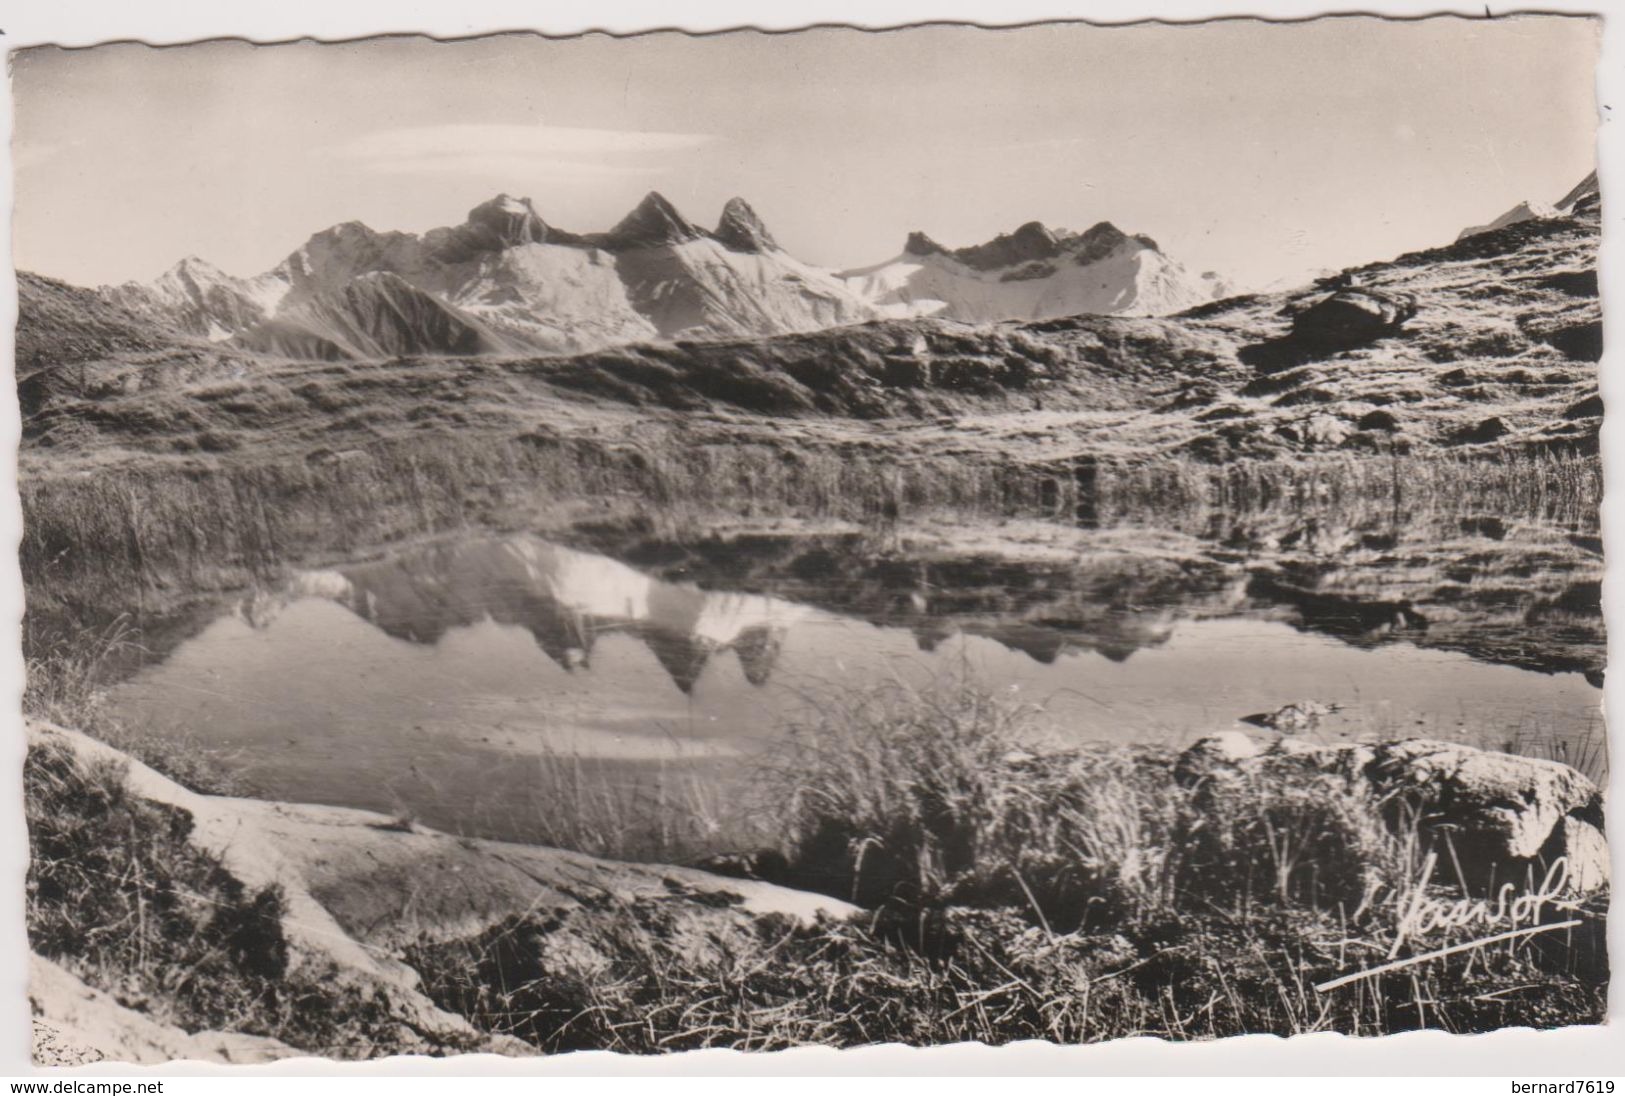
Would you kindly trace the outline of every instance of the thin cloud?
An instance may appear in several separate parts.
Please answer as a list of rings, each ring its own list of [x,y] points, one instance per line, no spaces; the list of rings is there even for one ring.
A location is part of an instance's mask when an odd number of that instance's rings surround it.
[[[708,134],[603,129],[539,125],[453,124],[391,129],[367,135],[342,151],[345,156],[362,162],[370,170],[394,174],[459,174],[471,172],[524,173],[532,176],[587,177],[645,174],[654,169],[647,161],[700,148],[718,139]]]

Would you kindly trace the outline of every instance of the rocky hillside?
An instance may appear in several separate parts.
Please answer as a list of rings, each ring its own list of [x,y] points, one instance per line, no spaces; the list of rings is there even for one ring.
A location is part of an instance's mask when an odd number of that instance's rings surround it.
[[[1045,320],[1079,314],[1159,315],[1178,311],[1228,294],[1228,284],[1211,271],[1196,277],[1165,255],[1150,236],[1127,234],[1105,221],[1079,234],[1031,222],[984,244],[949,250],[919,231],[910,235],[901,254],[876,266],[846,272],[842,277],[883,316],[894,317],[937,316],[976,324],[1009,320]]]

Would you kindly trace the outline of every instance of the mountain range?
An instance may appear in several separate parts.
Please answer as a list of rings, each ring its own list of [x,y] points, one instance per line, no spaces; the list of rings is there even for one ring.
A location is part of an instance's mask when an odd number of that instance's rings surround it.
[[[472,209],[463,223],[415,235],[348,222],[320,231],[269,271],[242,279],[190,255],[153,280],[99,289],[101,299],[157,327],[262,355],[307,360],[372,359],[411,355],[520,355],[578,352],[637,342],[716,339],[787,334],[875,320],[927,316],[970,322],[1040,320],[1085,313],[1143,315],[1173,312],[1228,295],[1229,286],[1213,273],[1192,276],[1145,235],[1130,235],[1104,221],[1079,234],[1033,222],[981,245],[950,250],[916,231],[896,257],[874,266],[840,273],[815,267],[787,254],[746,200],[731,198],[711,230],[693,224],[659,193],[651,193],[609,231],[581,234],[545,222],[529,199],[500,195]]]

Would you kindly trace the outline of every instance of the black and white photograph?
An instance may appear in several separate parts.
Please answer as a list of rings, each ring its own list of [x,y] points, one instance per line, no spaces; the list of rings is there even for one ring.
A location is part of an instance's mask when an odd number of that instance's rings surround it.
[[[1490,17],[1249,19],[591,33],[32,44],[10,50],[23,699],[14,719],[29,859],[23,893],[35,1065],[619,1054],[1167,1041],[1599,1026],[1608,1018],[1602,327],[1597,15],[1499,12]]]

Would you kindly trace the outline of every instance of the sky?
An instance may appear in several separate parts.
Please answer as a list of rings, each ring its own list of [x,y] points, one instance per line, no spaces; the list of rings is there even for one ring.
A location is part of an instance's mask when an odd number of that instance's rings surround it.
[[[1529,198],[1553,203],[1595,166],[1597,22],[1573,16],[1398,21],[1370,18],[1103,27],[1067,23],[1008,30],[939,25],[878,33],[852,30],[554,39],[522,34],[446,43],[415,37],[259,46],[230,41],[157,49],[132,42],[72,51],[41,47],[13,56],[16,266],[86,286],[150,278],[190,254],[242,276],[267,270],[317,230],[345,221],[415,232],[462,221],[470,208],[499,192],[531,197],[545,221],[575,231],[606,230],[650,190],[660,190],[693,222],[712,225],[729,196],[745,196],[788,252],[833,269],[872,265],[898,253],[908,232],[920,229],[948,247],[977,243],[1032,219],[1078,231],[1102,220],[1153,237],[1174,260],[1251,286],[1439,244]]]

